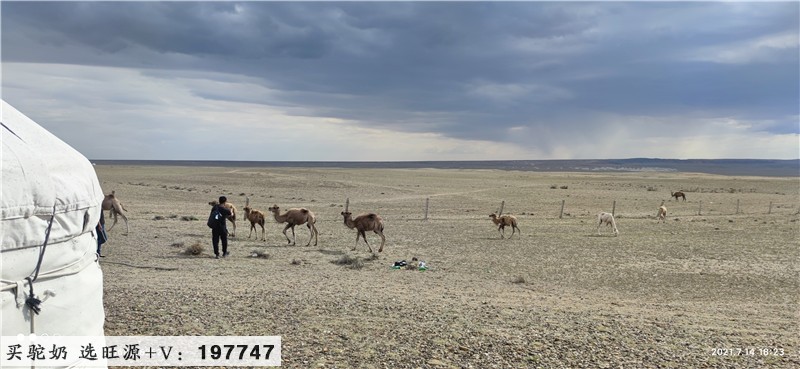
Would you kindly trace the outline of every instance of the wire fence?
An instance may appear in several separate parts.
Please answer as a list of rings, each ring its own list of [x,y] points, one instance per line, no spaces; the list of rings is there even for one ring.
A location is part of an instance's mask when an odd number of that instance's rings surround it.
[[[800,215],[800,204],[774,201],[759,202],[749,201],[745,204],[740,198],[733,201],[726,201],[661,202],[667,209],[667,218],[694,216],[743,216],[760,215],[793,216]],[[601,211],[584,203],[576,204],[573,208],[568,200],[562,199],[545,205],[537,211],[537,217],[547,219],[582,218],[594,218]],[[483,219],[484,215],[457,215],[455,209],[443,209],[437,206],[436,201],[430,197],[425,197],[419,205],[417,214],[412,213],[399,217],[391,217],[395,220],[420,221],[424,222],[436,220],[470,218]],[[643,208],[640,204],[629,206],[628,202],[612,200],[604,210],[619,218],[640,219],[657,218],[658,206],[653,206],[652,210]],[[502,200],[493,212],[498,215],[503,215],[506,201]],[[528,213],[514,214],[533,216],[534,212]],[[322,221],[334,221],[332,218]],[[346,202],[349,207],[349,197]],[[337,223],[342,219],[336,219]]]

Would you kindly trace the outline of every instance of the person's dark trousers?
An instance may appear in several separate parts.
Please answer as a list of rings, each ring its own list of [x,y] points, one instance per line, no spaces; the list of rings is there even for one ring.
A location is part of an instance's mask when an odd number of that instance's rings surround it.
[[[223,254],[227,254],[227,247],[228,243],[227,236],[227,230],[225,229],[214,228],[212,231],[212,243],[215,255],[220,256],[219,249],[219,241],[222,240],[222,248]]]

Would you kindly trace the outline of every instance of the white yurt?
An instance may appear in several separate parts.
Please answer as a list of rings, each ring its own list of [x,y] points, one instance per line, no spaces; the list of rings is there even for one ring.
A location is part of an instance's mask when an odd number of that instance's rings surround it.
[[[0,115],[0,164],[2,171],[0,179],[0,280],[2,288],[0,292],[0,324],[3,336],[27,335],[31,333],[41,336],[103,336],[104,311],[103,306],[103,277],[98,261],[95,229],[100,217],[103,194],[93,167],[87,158],[2,100]]]

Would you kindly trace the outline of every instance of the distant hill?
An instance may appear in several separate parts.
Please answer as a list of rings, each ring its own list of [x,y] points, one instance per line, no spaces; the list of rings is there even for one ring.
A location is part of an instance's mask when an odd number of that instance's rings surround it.
[[[557,172],[694,172],[724,175],[800,177],[800,160],[725,159],[663,159],[633,158],[629,159],[565,160],[520,160],[478,161],[407,161],[385,162],[333,162],[237,161],[133,160],[92,160],[95,164],[108,165],[147,165],[192,166],[255,167],[301,167],[334,168],[428,168],[451,169],[488,169]]]

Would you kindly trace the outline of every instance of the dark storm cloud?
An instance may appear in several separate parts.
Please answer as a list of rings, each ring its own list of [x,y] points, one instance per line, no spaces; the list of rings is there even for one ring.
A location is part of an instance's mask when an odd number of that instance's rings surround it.
[[[340,118],[399,131],[433,132],[456,138],[524,142],[546,148],[553,139],[575,135],[592,136],[606,129],[615,117],[627,116],[712,118],[719,117],[772,122],[752,129],[778,133],[797,133],[798,99],[798,3],[448,3],[308,3],[304,2],[188,3],[86,3],[2,3],[3,61],[81,64],[148,69],[229,73],[258,78],[263,85],[277,92],[268,98],[239,96],[223,91],[196,91],[196,95],[211,99],[234,99],[286,107],[289,114]],[[529,127],[528,133],[509,134],[510,128]],[[592,121],[598,116],[607,116],[607,121]],[[647,136],[647,128],[635,128]],[[680,118],[669,124],[681,126]]]

